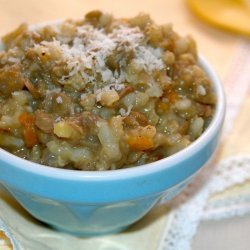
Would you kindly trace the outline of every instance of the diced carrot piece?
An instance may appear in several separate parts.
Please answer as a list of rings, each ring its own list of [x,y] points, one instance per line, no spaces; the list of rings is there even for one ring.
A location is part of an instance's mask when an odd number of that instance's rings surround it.
[[[38,139],[34,129],[35,128],[32,127],[24,129],[23,134],[25,143],[28,148],[30,148],[37,144],[38,143]]]
[[[151,137],[141,136],[142,135],[137,135],[135,136],[129,136],[128,140],[128,144],[129,144],[131,148],[142,151],[152,149],[154,145],[153,140]]]
[[[34,118],[32,117],[34,116],[26,112],[23,112],[19,117],[19,123],[20,121],[21,125],[25,125],[30,124],[32,123]]]
[[[169,106],[168,104],[161,101],[160,100],[157,104],[157,110],[160,111],[164,111],[168,110]]]
[[[170,103],[173,103],[178,100],[179,97],[178,96],[176,92],[173,91],[169,93],[168,92],[167,97]]]
[[[165,97],[170,101],[168,102],[173,103],[179,99],[179,96],[174,89],[170,86],[167,86],[169,87],[165,89],[164,92],[163,97]]]
[[[34,115],[30,114],[26,112],[23,112],[19,117],[19,121],[22,126],[23,126],[23,137],[25,144],[28,148],[30,148],[37,144],[38,144],[38,139],[35,128],[34,124],[35,120],[35,119]]]

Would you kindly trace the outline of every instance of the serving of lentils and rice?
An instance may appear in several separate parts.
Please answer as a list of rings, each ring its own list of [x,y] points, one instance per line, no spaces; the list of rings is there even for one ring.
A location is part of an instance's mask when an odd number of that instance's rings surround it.
[[[3,49],[0,54],[0,147],[22,158],[45,165],[61,168],[83,170],[101,170],[116,169],[140,165],[158,160],[173,154],[186,147],[202,134],[213,115],[216,99],[209,79],[198,63],[195,43],[192,38],[179,36],[170,25],[156,25],[147,14],[140,14],[130,19],[114,19],[112,15],[96,11],[87,13],[84,19],[65,21],[43,26],[36,26],[31,29],[24,23],[14,31],[2,38]]]

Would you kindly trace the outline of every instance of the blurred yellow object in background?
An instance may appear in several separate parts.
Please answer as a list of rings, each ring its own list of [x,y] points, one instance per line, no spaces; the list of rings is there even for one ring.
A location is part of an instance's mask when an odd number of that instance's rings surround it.
[[[250,35],[250,0],[187,0],[188,5],[195,15],[210,24],[219,28],[240,34],[245,35],[249,37]]]
[[[12,250],[13,248],[9,239],[3,231],[0,231],[0,249],[3,250]]]

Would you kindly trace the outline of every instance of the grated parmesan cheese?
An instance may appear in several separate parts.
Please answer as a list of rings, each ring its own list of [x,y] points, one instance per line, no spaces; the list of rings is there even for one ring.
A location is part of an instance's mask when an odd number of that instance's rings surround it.
[[[60,104],[63,103],[62,97],[60,96],[59,95],[56,99],[56,102]]]
[[[93,86],[87,90],[95,93],[97,101],[101,98],[99,95],[101,91],[105,91],[105,87],[115,86],[114,90],[120,90],[124,87],[123,83],[128,82],[130,78],[127,75],[127,60],[132,60],[138,69],[145,71],[148,75],[152,74],[154,70],[160,70],[164,68],[164,64],[162,60],[162,50],[158,48],[154,48],[144,42],[145,36],[143,32],[137,27],[131,27],[121,24],[114,28],[110,32],[106,32],[104,29],[100,29],[88,24],[84,24],[84,25],[77,27],[77,32],[71,43],[65,43],[65,39],[61,39],[60,33],[51,41],[43,41],[40,43],[34,45],[34,48],[39,51],[52,51],[55,53],[60,55],[59,60],[66,64],[68,70],[68,74],[63,76],[60,81],[61,84],[78,74],[82,79],[81,81],[87,84],[89,83]],[[113,70],[108,67],[106,62],[109,56],[114,56],[118,68]],[[129,55],[133,58],[128,59]]]
[[[134,60],[135,63],[142,69],[151,73],[154,70],[160,70],[164,68],[164,64],[161,58],[162,56],[162,50],[159,48],[153,48],[149,46],[141,46],[136,49],[136,57]]]

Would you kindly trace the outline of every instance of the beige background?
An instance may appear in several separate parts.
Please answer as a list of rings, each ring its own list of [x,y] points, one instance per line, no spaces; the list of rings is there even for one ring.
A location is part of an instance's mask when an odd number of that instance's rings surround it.
[[[112,12],[115,16],[124,17],[129,17],[141,12],[146,12],[150,14],[157,23],[165,23],[169,22],[173,23],[176,31],[183,35],[190,34],[196,39],[200,53],[208,59],[218,72],[222,79],[227,75],[231,64],[238,50],[243,38],[219,31],[202,23],[191,14],[188,9],[184,0],[128,0],[124,1],[112,0],[21,0],[0,0],[0,36],[10,31],[16,27],[22,22],[35,23],[50,20],[81,17],[88,11],[94,9],[100,9]],[[239,218],[217,222],[202,223],[194,242],[193,249],[202,250],[212,249],[215,250],[245,250],[250,249],[250,215],[243,218]],[[249,109],[250,111],[250,93],[248,93],[246,98],[243,103],[232,130],[221,148],[221,158],[241,153],[246,153],[250,154],[250,132],[249,128],[250,120]],[[154,243],[150,245],[156,247],[160,232],[163,222],[156,224],[157,221],[150,226],[154,229],[154,237],[151,237]],[[140,234],[140,226],[133,228],[138,231],[138,235],[137,240],[143,242],[143,232]],[[129,233],[124,240],[129,241]],[[153,217],[156,212],[152,212],[149,216]],[[130,249],[128,243],[125,249]],[[146,243],[144,248],[147,249]]]

